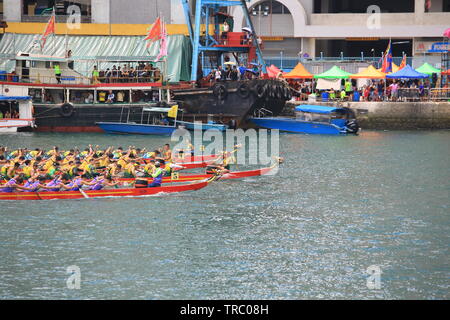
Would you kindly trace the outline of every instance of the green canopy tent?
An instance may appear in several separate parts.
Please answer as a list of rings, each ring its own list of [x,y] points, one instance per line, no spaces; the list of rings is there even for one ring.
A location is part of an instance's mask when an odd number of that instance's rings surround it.
[[[420,67],[415,70],[421,73],[427,74],[431,76],[434,73],[440,74],[439,73],[442,71],[434,67],[428,63],[425,63]]]
[[[348,79],[351,74],[343,70],[337,66],[333,66],[332,68],[325,72],[320,74],[314,75],[314,78],[317,79]]]

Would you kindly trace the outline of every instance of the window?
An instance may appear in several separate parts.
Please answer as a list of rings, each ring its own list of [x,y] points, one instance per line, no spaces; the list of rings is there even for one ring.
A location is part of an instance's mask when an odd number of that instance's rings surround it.
[[[55,8],[57,16],[63,16],[67,15],[67,11],[69,7],[75,5],[80,8],[81,16],[91,16],[91,0],[74,0],[70,1],[48,0],[23,0],[23,15],[33,17],[43,17],[50,16]]]
[[[380,0],[349,0],[345,1],[327,0],[314,0],[314,13],[367,13],[367,8],[372,5],[376,5],[380,7],[382,13],[410,13],[414,12],[415,6],[413,0],[398,0],[394,1]]]
[[[450,0],[444,0],[443,3],[443,12],[450,12]]]
[[[5,1],[1,0],[0,1],[0,15],[3,15],[3,2]]]
[[[274,14],[290,14],[290,12],[288,8],[281,3],[277,1],[273,0],[269,0],[261,3],[253,8],[252,11],[257,13],[258,11],[262,14],[267,15],[271,13]]]

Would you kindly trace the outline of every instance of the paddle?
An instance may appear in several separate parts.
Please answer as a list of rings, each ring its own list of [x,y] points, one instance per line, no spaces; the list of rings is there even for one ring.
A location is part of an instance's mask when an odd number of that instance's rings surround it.
[[[80,193],[85,197],[83,198],[89,199],[90,197],[81,189],[83,188],[79,188]]]

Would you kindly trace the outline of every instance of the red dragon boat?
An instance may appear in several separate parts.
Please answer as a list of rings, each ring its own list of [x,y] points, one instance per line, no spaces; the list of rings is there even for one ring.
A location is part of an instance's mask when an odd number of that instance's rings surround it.
[[[254,170],[249,171],[231,172],[223,174],[218,176],[218,180],[243,179],[243,178],[260,176],[268,174],[278,166],[276,165],[271,166],[271,167]],[[163,183],[186,182],[191,182],[214,178],[214,174],[187,174],[178,176],[164,177],[163,179]],[[133,178],[123,178],[118,181],[125,183],[131,183],[136,180]],[[139,180],[146,180],[151,181],[153,178],[138,177]]]
[[[44,192],[40,192],[28,193],[24,192],[12,193],[0,193],[0,200],[13,200],[17,201],[22,200],[53,200],[74,199],[97,198],[103,198],[108,197],[112,198],[127,197],[142,197],[154,195],[176,193],[199,190],[204,188],[208,185],[210,181],[206,180],[199,182],[190,184],[174,185],[164,186],[156,188],[130,189],[109,189],[97,191],[76,191]]]

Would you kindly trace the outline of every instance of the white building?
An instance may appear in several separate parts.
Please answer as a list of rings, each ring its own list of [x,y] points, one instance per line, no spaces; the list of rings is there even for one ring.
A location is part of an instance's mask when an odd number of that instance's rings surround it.
[[[393,39],[393,55],[400,58],[404,51],[409,57],[414,56],[420,64],[425,57],[428,62],[439,63],[440,55],[428,53],[433,43],[440,42],[445,29],[450,27],[450,0],[272,0],[246,0],[257,34],[263,36],[265,57],[274,59],[287,58],[293,60],[300,57],[371,57],[378,60],[387,45],[389,38]],[[180,0],[73,0],[69,1],[49,0],[0,0],[0,12],[6,22],[45,22],[49,19],[45,14],[46,9],[56,7],[58,21],[63,21],[70,5],[79,5],[82,22],[97,24],[151,24],[160,12],[169,23],[181,25],[186,23]],[[238,7],[233,7],[229,10],[235,21],[234,31],[240,30],[244,25],[243,11]],[[427,3],[431,6],[425,9]],[[193,5],[195,0],[190,0]]]
[[[266,57],[296,57],[300,54],[312,57],[341,57],[359,57],[363,55],[367,57],[381,57],[381,52],[386,49],[388,41],[392,37],[394,56],[401,57],[403,51],[409,56],[413,56],[418,60],[422,60],[425,53],[427,61],[439,63],[440,55],[428,53],[433,43],[442,42],[444,30],[450,27],[450,0],[430,0],[431,7],[426,9],[426,0],[267,0],[250,0],[248,4],[256,32],[265,39],[264,53]],[[241,10],[235,9],[231,12],[235,19],[235,31],[244,25],[244,21]]]

